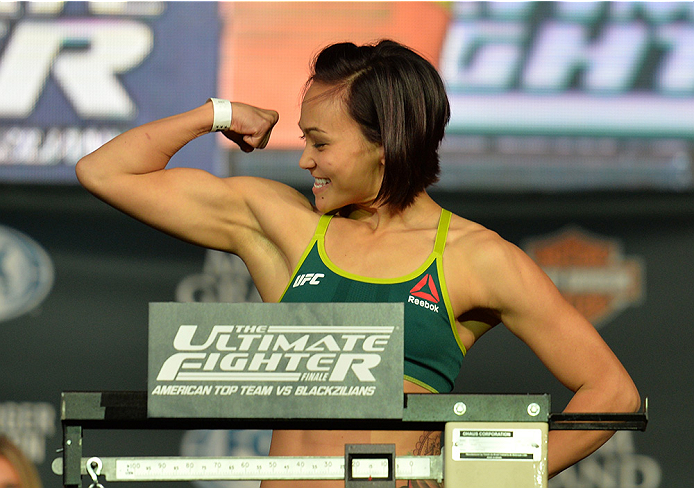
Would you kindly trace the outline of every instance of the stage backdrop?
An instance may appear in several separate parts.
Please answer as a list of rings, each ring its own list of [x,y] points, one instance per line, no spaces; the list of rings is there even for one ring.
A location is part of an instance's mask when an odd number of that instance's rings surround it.
[[[44,275],[50,262],[53,279],[47,294],[28,309],[0,321],[0,430],[11,434],[37,463],[47,487],[58,487],[61,480],[48,469],[60,445],[59,400],[62,390],[146,390],[148,302],[185,301],[258,301],[243,266],[236,258],[185,244],[129,219],[75,187],[1,187],[0,192],[0,306],[5,313],[19,298],[13,293],[34,276]],[[694,242],[694,198],[685,196],[621,195],[515,197],[452,194],[435,196],[449,209],[496,229],[501,235],[552,262],[549,271],[560,278],[559,284],[577,305],[595,318],[600,332],[629,370],[643,395],[650,396],[651,419],[647,432],[622,432],[602,450],[552,482],[552,487],[688,488],[693,474],[689,460],[694,432],[686,413],[694,398],[691,387],[692,343],[688,322],[694,311],[691,295],[694,277],[689,263]],[[467,355],[455,391],[473,393],[551,393],[554,411],[560,411],[569,396],[521,342],[500,326],[485,336]],[[267,451],[269,432],[86,431],[84,455],[237,455]],[[586,249],[580,256],[570,254],[576,248]],[[44,251],[47,259],[31,258]]]
[[[620,433],[604,449],[551,482],[553,488],[688,488],[694,475],[689,458],[694,430],[686,416],[692,397],[689,320],[693,314],[691,256],[694,240],[692,181],[694,73],[693,62],[694,11],[688,2],[275,2],[2,2],[0,12],[0,429],[18,442],[38,465],[47,488],[61,484],[48,468],[60,444],[59,395],[66,390],[145,390],[148,303],[167,301],[259,301],[242,264],[234,257],[184,244],[126,218],[76,187],[74,164],[83,155],[128,127],[197,106],[210,96],[223,96],[280,110],[281,119],[268,150],[245,156],[216,135],[200,138],[174,158],[173,165],[195,166],[219,174],[250,174],[277,178],[306,190],[310,179],[299,167],[298,108],[310,58],[327,43],[348,40],[363,42],[389,37],[415,47],[438,67],[448,87],[454,116],[442,149],[443,174],[436,195],[447,208],[491,227],[526,251],[545,269],[566,296],[593,322],[633,375],[642,393],[651,398],[651,423],[646,433]],[[551,393],[558,411],[569,397],[520,342],[500,327],[486,336],[469,354],[455,389],[461,392]],[[197,431],[137,432],[87,432],[84,453],[99,455],[221,455],[266,452],[270,432]]]

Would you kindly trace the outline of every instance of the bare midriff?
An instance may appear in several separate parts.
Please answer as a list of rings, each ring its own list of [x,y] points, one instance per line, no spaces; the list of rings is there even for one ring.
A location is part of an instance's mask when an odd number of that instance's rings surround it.
[[[344,456],[345,444],[396,444],[396,456],[417,455],[440,455],[440,432],[406,431],[397,431],[315,430],[275,430],[273,434],[270,452],[270,456]],[[314,481],[299,480],[295,481],[262,481],[261,488],[340,488],[344,487],[344,480],[328,480]],[[431,393],[424,388],[405,380],[403,386],[405,393]],[[430,485],[434,482],[425,481],[412,483],[413,486]],[[397,486],[408,486],[408,481],[398,481]]]

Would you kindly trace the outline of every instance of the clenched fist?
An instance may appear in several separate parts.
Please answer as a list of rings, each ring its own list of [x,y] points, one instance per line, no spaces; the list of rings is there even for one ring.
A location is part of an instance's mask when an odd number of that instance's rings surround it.
[[[232,111],[233,115],[230,129],[222,132],[226,137],[237,144],[243,152],[251,152],[255,149],[264,149],[267,145],[273,128],[279,120],[279,115],[277,111],[263,109],[242,103],[236,102],[232,102]]]

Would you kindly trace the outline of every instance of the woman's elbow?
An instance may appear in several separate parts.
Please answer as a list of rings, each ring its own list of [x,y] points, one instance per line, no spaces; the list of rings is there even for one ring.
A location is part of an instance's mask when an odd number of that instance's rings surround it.
[[[621,380],[618,385],[614,390],[614,398],[615,410],[622,412],[634,412],[638,411],[641,405],[641,399],[639,391],[631,378],[626,374]]]
[[[628,405],[628,411],[635,412],[639,410],[641,406],[641,397],[639,391],[632,381],[631,383],[631,387],[625,395],[627,397],[625,401]]]
[[[84,157],[78,161],[75,167],[75,173],[78,181],[84,186],[86,181],[88,180],[88,169],[86,168],[87,164],[85,161],[86,157]]]
[[[80,159],[75,166],[75,172],[78,182],[86,189],[93,192],[99,187],[99,181],[103,180],[103,176],[99,176],[98,166],[91,156],[90,154]]]

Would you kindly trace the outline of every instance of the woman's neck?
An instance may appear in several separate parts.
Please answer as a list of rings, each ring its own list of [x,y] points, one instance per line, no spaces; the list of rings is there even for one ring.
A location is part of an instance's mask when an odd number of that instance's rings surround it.
[[[374,229],[385,226],[397,225],[410,226],[427,220],[432,216],[438,217],[440,210],[439,205],[423,190],[415,199],[413,203],[404,209],[395,209],[391,206],[386,205],[378,206],[360,206],[352,205],[341,209],[338,213],[339,216],[370,224]]]

